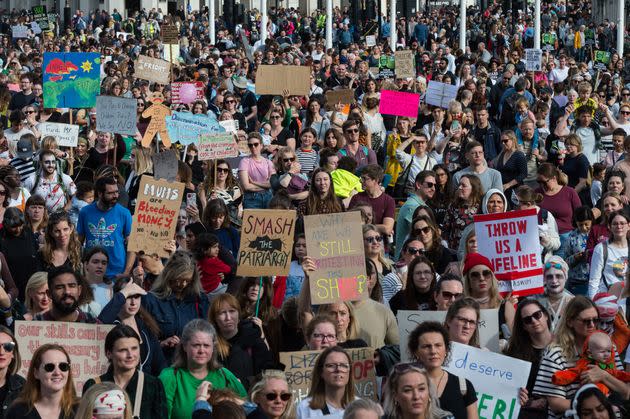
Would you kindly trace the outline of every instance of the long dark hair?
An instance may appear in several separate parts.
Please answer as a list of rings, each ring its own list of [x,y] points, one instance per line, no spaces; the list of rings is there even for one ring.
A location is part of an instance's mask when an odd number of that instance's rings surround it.
[[[436,271],[431,261],[425,255],[419,255],[409,264],[407,278],[407,284],[404,290],[404,297],[406,309],[411,310],[417,310],[419,305],[417,299],[418,292],[413,281],[413,273],[417,264],[424,263],[430,267],[432,274],[432,280],[430,288],[427,294],[432,296],[434,292],[436,283]]]
[[[532,304],[536,305],[543,313],[546,317],[549,330],[551,330],[551,317],[545,307],[537,300],[531,298],[527,298],[519,302],[515,314],[513,330],[504,354],[515,358],[531,362],[538,362],[540,357],[533,345],[531,338],[524,325],[522,317],[522,312],[525,307]]]
[[[316,168],[313,172],[311,178],[311,184],[307,200],[307,210],[305,215],[309,215],[320,214],[319,210],[320,204],[323,204],[328,211],[327,213],[334,213],[342,211],[342,207],[336,196],[332,179],[331,174],[321,168]],[[330,189],[324,198],[320,198],[319,193],[316,188],[314,180],[316,175],[320,173],[324,173],[329,177],[330,183]]]

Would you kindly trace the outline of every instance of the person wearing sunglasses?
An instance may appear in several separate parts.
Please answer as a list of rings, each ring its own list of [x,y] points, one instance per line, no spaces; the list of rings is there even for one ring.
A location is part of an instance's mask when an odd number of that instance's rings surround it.
[[[289,147],[283,147],[276,153],[275,162],[276,173],[271,176],[270,181],[271,186],[274,193],[280,190],[286,190],[290,198],[297,206],[308,197],[308,183],[309,179],[306,174],[301,173],[301,165],[294,150]]]
[[[625,131],[626,135],[630,135],[630,97],[624,97],[625,101],[620,105],[618,115],[619,115],[618,119],[615,118],[610,109],[605,103],[600,103],[599,108],[606,116],[608,123],[608,127],[601,127],[601,135],[611,135],[615,130],[620,128]]]
[[[6,411],[11,404],[18,396],[25,383],[25,379],[18,374],[21,363],[21,358],[14,334],[6,326],[0,326],[0,387],[5,390],[0,394],[0,404],[2,411]]]
[[[248,147],[251,153],[249,157],[245,157],[239,162],[238,173],[239,179],[244,191],[243,204],[243,209],[266,209],[272,196],[271,189],[270,178],[276,171],[272,162],[262,156],[262,136],[257,133],[250,133],[248,137]]]
[[[326,349],[318,356],[313,369],[311,384],[307,398],[303,399],[297,406],[297,419],[304,419],[328,415],[343,415],[345,409],[349,403],[356,399],[353,376],[351,372],[352,361],[348,353],[342,348],[338,346],[333,346]]]
[[[43,344],[34,353],[22,391],[11,406],[5,412],[6,417],[32,419],[50,418],[69,419],[75,418],[78,401],[72,376],[70,357],[64,348],[57,344]]]
[[[392,268],[393,262],[386,257],[385,255],[382,235],[374,224],[367,224],[362,227],[363,232],[364,248],[366,258],[372,260],[375,264],[378,277],[378,280],[381,281],[383,277],[389,274]]]
[[[502,149],[498,156],[492,162],[493,166],[501,175],[503,191],[507,197],[511,196],[514,189],[523,184],[528,172],[526,155],[519,149],[517,137],[514,131],[506,130],[501,133],[501,137]]]
[[[262,372],[260,380],[254,384],[250,390],[249,395],[250,400],[257,404],[258,418],[264,416],[270,419],[295,419],[296,415],[295,404],[292,399],[292,395],[284,371],[274,370],[267,370]],[[251,412],[250,415],[255,416]]]
[[[218,159],[210,163],[207,174],[198,189],[199,198],[203,211],[207,208],[210,201],[219,198],[224,202],[228,209],[228,221],[234,226],[240,226],[242,214],[242,190],[233,173],[231,165],[227,160],[222,159]]]
[[[433,297],[436,283],[436,273],[430,260],[423,255],[419,255],[410,262],[408,269],[406,286],[392,297],[389,303],[390,308],[395,316],[399,310],[434,310],[434,301]]]
[[[409,234],[411,237],[415,237],[423,243],[424,250],[424,254],[431,262],[435,268],[436,272],[440,275],[444,273],[450,263],[456,260],[456,254],[452,251],[444,246],[441,239],[440,230],[430,216],[425,215],[415,216],[412,222],[412,228]],[[467,229],[473,229],[470,225]]]
[[[368,165],[377,164],[377,158],[375,152],[368,147],[359,143],[361,124],[360,122],[354,119],[348,119],[343,123],[342,128],[345,141],[345,145],[338,150],[339,157],[349,156],[355,159],[357,163],[357,169],[360,169]]]
[[[469,297],[462,297],[463,293],[458,296],[454,296],[454,301],[449,307],[445,319],[444,324],[449,333],[449,337],[451,341],[480,348],[478,324],[480,317],[480,309],[477,301]]]
[[[424,245],[421,240],[415,237],[410,237],[403,242],[398,261],[392,265],[392,272],[384,276],[382,280],[383,301],[386,305],[390,303],[391,298],[403,288],[403,284],[406,283],[408,272],[408,266],[416,257],[424,253]]]

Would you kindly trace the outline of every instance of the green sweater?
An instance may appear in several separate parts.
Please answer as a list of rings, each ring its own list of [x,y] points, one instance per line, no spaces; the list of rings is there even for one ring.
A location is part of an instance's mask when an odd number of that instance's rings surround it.
[[[205,379],[201,380],[196,378],[185,369],[176,369],[170,367],[163,370],[159,377],[163,384],[165,390],[168,414],[168,418],[173,419],[191,419],[194,406],[196,391],[202,381],[208,381],[212,383],[212,389],[220,389],[227,388],[235,392],[238,396],[243,397],[247,396],[246,390],[237,378],[227,369],[223,368],[209,372]]]

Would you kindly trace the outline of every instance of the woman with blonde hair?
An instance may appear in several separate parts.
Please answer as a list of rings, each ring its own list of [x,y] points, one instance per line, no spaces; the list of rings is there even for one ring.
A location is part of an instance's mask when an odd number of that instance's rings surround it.
[[[377,269],[378,281],[380,282],[387,275],[391,272],[393,262],[387,258],[385,256],[382,236],[375,225],[371,224],[366,224],[362,226],[365,251],[366,258],[370,259],[375,265]]]
[[[47,272],[36,272],[28,280],[25,290],[25,304],[27,311],[23,316],[25,320],[32,320],[35,315],[49,310],[51,301],[48,294]]]
[[[126,392],[113,382],[102,382],[91,387],[82,395],[80,404],[75,419],[109,419],[113,417],[117,419],[132,419],[132,407],[129,397]]]
[[[269,419],[296,419],[295,403],[293,401],[293,395],[287,382],[285,372],[277,370],[267,370],[262,372],[260,380],[252,386],[249,392],[249,396],[250,400],[258,405],[257,409]]]
[[[351,302],[346,301],[323,305],[319,307],[319,313],[329,315],[335,322],[337,337],[337,342],[341,347],[348,348],[366,347],[367,343],[363,339],[359,338],[359,332],[360,328],[357,319],[354,314],[354,307]]]

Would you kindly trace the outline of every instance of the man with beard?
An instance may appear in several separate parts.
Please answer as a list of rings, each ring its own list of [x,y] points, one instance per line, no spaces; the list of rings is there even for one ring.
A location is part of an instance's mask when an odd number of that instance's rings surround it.
[[[97,319],[90,314],[86,313],[79,309],[79,301],[82,290],[82,280],[72,269],[62,266],[52,270],[48,274],[48,293],[52,303],[51,309],[43,313],[39,313],[34,316],[33,320],[42,321],[60,321],[86,323],[100,323]]]
[[[118,204],[119,188],[117,181],[112,177],[104,177],[98,179],[95,184],[96,199],[93,203],[81,208],[77,225],[77,233],[87,249],[97,246],[101,246],[107,251],[109,258],[109,263],[107,268],[106,277],[111,278],[121,274],[129,275],[135,261],[135,253],[126,251],[125,241],[131,232],[132,218],[128,209]]]
[[[76,187],[71,177],[59,171],[55,155],[52,150],[43,150],[40,155],[40,169],[35,173],[29,176],[24,183],[25,188],[31,191],[32,195],[39,195],[44,198],[49,213],[65,209],[70,206],[72,197],[76,192]]]

